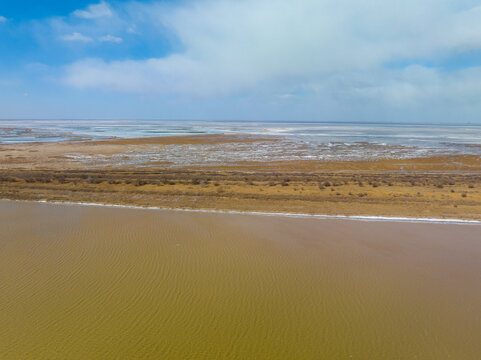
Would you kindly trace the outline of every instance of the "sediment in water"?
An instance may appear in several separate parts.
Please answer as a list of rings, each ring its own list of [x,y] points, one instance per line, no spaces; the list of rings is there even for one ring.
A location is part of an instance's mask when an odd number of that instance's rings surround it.
[[[200,359],[291,358],[314,359],[352,358],[413,358],[432,359],[449,358],[476,359],[481,351],[477,335],[481,332],[480,289],[481,248],[479,242],[480,226],[473,225],[366,222],[326,219],[162,211],[140,211],[135,209],[4,202],[0,202],[0,322],[0,359],[78,359],[185,358]]]

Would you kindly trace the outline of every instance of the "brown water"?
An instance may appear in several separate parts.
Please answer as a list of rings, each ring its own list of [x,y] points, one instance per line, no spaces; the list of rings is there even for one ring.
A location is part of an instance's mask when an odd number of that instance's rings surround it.
[[[0,202],[0,359],[450,359],[480,359],[481,353],[481,226],[475,226],[366,222],[192,213]]]

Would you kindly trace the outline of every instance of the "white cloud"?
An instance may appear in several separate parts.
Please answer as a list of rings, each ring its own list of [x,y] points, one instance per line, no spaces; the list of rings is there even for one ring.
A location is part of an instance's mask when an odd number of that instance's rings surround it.
[[[164,57],[106,62],[99,59],[84,59],[66,67],[65,82],[74,87],[103,89],[123,92],[154,93],[215,99],[243,94],[253,98],[276,99],[284,103],[308,104],[313,109],[323,105],[326,109],[369,108],[375,113],[377,109],[419,108],[422,102],[439,105],[440,110],[446,104],[456,104],[457,108],[480,108],[475,103],[481,92],[481,72],[480,68],[451,70],[406,65],[420,63],[436,63],[464,52],[481,52],[481,7],[473,6],[474,0],[337,0],[188,0],[178,3],[129,3],[115,14],[122,14],[121,22],[126,24],[139,23],[139,19],[157,29],[159,38],[175,39],[177,51]],[[106,3],[87,7],[89,13],[94,13],[92,8]],[[407,64],[398,68],[392,64]],[[147,31],[139,25],[143,35]]]
[[[112,11],[110,5],[102,1],[98,4],[93,4],[88,6],[86,10],[77,10],[72,13],[75,17],[87,19],[93,19],[103,17],[108,17],[112,16]]]
[[[90,42],[94,41],[93,40],[91,37],[89,37],[77,32],[75,32],[70,35],[65,35],[61,37],[62,40],[67,41]]]
[[[120,37],[115,36],[111,35],[106,35],[98,38],[99,41],[102,42],[109,42],[116,43],[118,44],[123,42],[123,39]]]
[[[70,41],[89,42],[93,42],[94,40],[93,38],[82,34],[78,32],[74,32],[73,34],[67,35],[62,36],[61,39],[65,41]],[[109,42],[119,44],[123,42],[123,38],[111,35],[106,35],[98,37],[98,41],[101,42]]]
[[[130,26],[126,29],[127,33],[132,34],[138,34],[138,32],[135,24],[134,24]]]
[[[3,16],[0,15],[0,23],[3,23],[7,21],[7,18]]]
[[[120,79],[137,79],[136,83],[146,83],[150,89],[156,88],[160,91],[170,91],[174,88],[181,92],[200,92],[192,87],[212,92],[240,90],[266,82],[284,79],[308,80],[313,77],[340,71],[357,71],[381,66],[385,63],[413,59],[441,56],[460,49],[481,50],[481,8],[461,8],[462,1],[415,0],[393,1],[311,0],[294,1],[286,0],[248,0],[240,2],[233,0],[189,1],[183,5],[148,5],[136,4],[136,13],[143,12],[152,17],[154,22],[170,30],[181,43],[185,51],[176,55],[155,59],[108,64],[97,62],[95,66],[101,66],[107,78],[117,78],[106,74],[121,68]],[[121,90],[136,88],[133,84],[120,80],[110,85]],[[106,79],[93,79],[91,84],[82,82],[83,86],[108,86]],[[70,69],[89,71],[85,63],[81,63]],[[166,81],[190,85],[186,89]]]

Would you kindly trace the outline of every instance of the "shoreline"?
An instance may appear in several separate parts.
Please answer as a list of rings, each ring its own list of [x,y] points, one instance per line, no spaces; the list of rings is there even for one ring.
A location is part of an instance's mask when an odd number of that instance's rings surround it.
[[[440,224],[449,225],[447,224],[458,225],[481,225],[481,221],[475,220],[458,219],[450,218],[427,218],[405,217],[376,216],[364,215],[338,215],[316,214],[294,213],[270,212],[248,211],[225,210],[207,209],[179,208],[175,208],[148,206],[125,205],[119,204],[94,203],[82,202],[57,201],[39,200],[26,200],[0,199],[0,202],[27,203],[34,203],[51,205],[70,206],[84,206],[142,210],[181,212],[221,214],[244,215],[278,217],[301,218],[325,220],[342,220],[366,222],[382,222],[405,223]]]

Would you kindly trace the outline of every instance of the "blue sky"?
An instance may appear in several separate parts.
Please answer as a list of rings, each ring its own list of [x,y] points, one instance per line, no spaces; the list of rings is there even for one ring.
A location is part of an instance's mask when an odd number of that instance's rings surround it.
[[[260,120],[351,121],[481,123],[481,8],[478,1],[466,0],[296,0],[245,0],[95,1],[18,0],[0,2],[0,118],[130,118]]]

